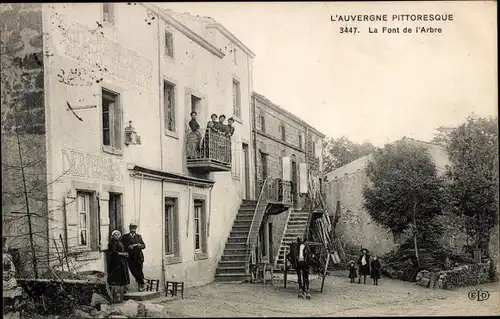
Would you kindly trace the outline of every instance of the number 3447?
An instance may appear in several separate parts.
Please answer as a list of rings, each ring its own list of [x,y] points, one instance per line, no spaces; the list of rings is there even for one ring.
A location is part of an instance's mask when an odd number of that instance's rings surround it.
[[[359,33],[359,31],[357,27],[340,27],[339,31],[341,34],[348,33],[354,34]]]

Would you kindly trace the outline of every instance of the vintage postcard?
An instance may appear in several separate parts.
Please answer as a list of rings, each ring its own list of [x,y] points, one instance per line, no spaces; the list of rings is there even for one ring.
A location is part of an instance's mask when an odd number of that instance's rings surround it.
[[[305,2],[194,2],[0,3],[3,304],[4,318],[268,317],[455,316],[500,315],[499,261],[497,1],[481,1]]]

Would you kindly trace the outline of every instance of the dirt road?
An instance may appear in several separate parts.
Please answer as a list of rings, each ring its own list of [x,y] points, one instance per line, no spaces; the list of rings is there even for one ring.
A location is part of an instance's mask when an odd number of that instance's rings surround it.
[[[470,301],[467,294],[472,288],[466,288],[455,291],[433,290],[419,287],[412,283],[403,282],[384,278],[379,282],[379,286],[349,283],[347,278],[332,276],[326,278],[324,292],[319,294],[321,280],[315,279],[311,283],[312,300],[298,299],[296,284],[291,282],[284,289],[282,280],[275,280],[275,286],[247,284],[226,284],[216,283],[201,287],[186,290],[184,300],[175,300],[164,302],[171,314],[177,317],[215,317],[278,316],[353,316],[428,315],[487,315],[500,314],[500,297],[498,284],[491,284],[478,287],[487,290],[491,295],[487,301]]]

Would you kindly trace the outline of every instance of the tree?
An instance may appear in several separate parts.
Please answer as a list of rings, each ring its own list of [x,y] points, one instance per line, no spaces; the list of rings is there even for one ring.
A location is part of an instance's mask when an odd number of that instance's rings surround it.
[[[324,171],[329,172],[345,165],[355,160],[371,153],[372,153],[375,148],[370,142],[365,142],[361,144],[356,144],[345,137],[341,137],[337,139],[331,138],[326,138],[324,142],[323,152],[324,166]]]
[[[447,145],[450,135],[450,133],[456,128],[452,127],[439,126],[434,134],[434,138],[430,142],[436,144]]]
[[[390,229],[395,236],[402,233],[407,229],[412,231],[416,257],[418,262],[418,236],[441,210],[442,190],[442,181],[437,175],[435,164],[425,148],[407,140],[401,140],[377,150],[373,154],[373,160],[368,163],[366,173],[372,184],[363,188],[364,207],[377,223]]]
[[[464,123],[451,132],[447,148],[451,164],[447,168],[446,175],[448,179],[447,188],[448,202],[452,211],[466,219],[465,226],[466,230],[470,236],[475,239],[475,247],[484,253],[489,255],[489,241],[490,231],[498,223],[498,202],[497,198],[498,188],[498,137],[497,118],[479,118],[469,117]]]

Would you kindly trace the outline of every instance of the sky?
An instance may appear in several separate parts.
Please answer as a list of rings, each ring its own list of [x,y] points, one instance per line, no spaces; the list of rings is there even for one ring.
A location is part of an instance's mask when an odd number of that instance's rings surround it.
[[[254,91],[264,95],[276,104],[300,117],[327,136],[336,138],[344,136],[355,142],[370,141],[378,147],[405,136],[427,141],[431,140],[437,126],[458,126],[468,116],[497,116],[497,88],[496,1],[464,1],[460,2],[364,2],[268,3],[264,2],[230,3],[170,3],[161,5],[179,12],[188,12],[195,15],[210,16],[222,24],[256,54],[254,61]],[[427,22],[404,22],[390,21],[393,14],[453,14],[453,21]],[[387,14],[389,22],[331,22],[331,15]],[[442,34],[416,34],[414,29],[419,26],[442,28]],[[358,26],[359,33],[340,34],[339,27]],[[400,33],[381,33],[383,26],[400,28]],[[403,27],[412,27],[413,34],[402,33]],[[378,29],[379,33],[369,33],[368,27]]]

